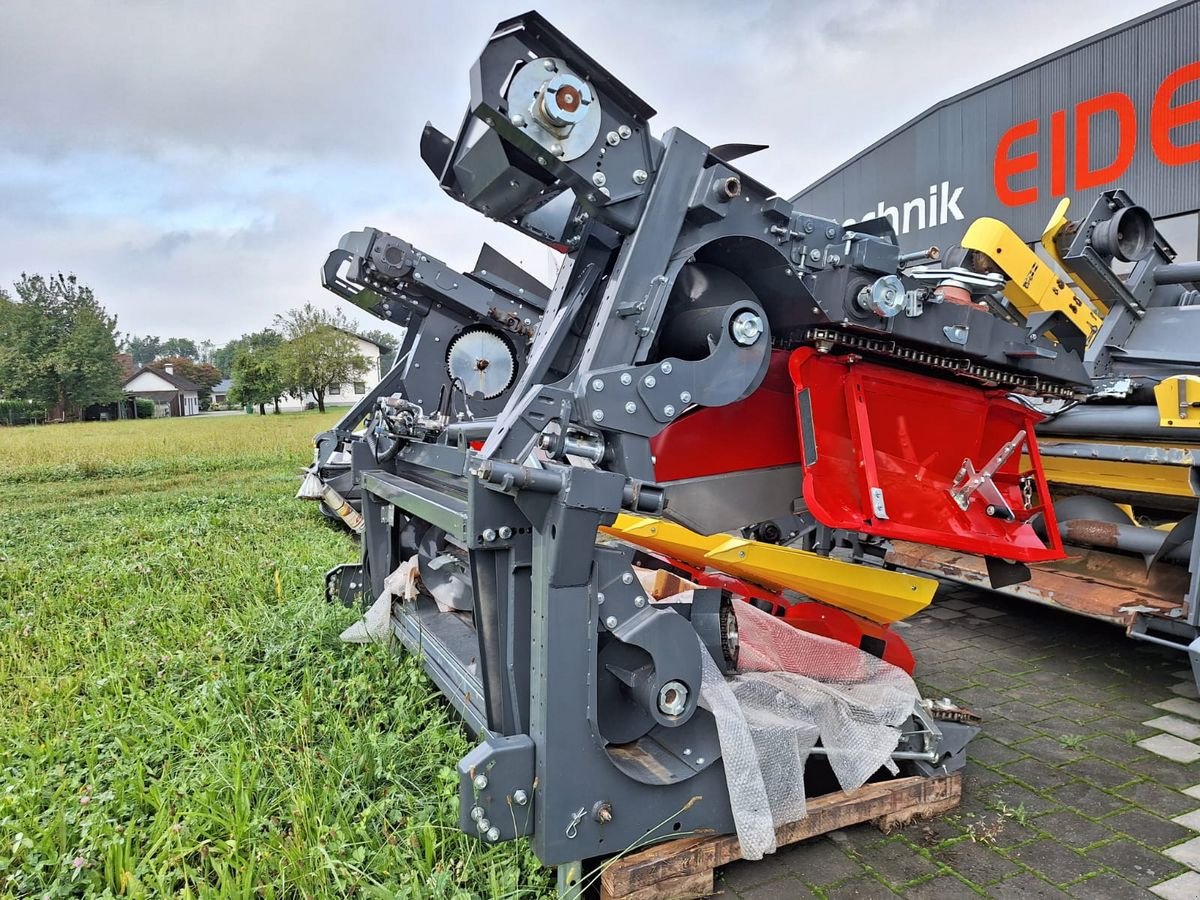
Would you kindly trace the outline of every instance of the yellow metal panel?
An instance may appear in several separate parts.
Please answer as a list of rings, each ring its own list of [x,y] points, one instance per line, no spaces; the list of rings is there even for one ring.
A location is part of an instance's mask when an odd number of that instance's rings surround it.
[[[1200,376],[1192,375],[1178,375],[1161,381],[1154,389],[1161,426],[1168,427],[1190,429],[1200,428]]]
[[[1078,279],[1064,261],[1058,248],[1058,239],[1061,232],[1071,224],[1065,216],[1070,203],[1069,198],[1063,198],[1052,215],[1041,237],[1041,244],[1053,260],[1067,273],[1076,280],[1076,284],[1083,292],[1102,317],[1107,315],[1108,309],[1106,304],[1083,282]]]
[[[613,525],[602,530],[615,537],[700,568],[710,568],[770,589],[795,591],[879,623],[889,623],[912,616],[929,604],[936,590],[937,582],[931,579],[836,560],[806,551],[722,535],[701,535],[675,523],[655,518],[642,518],[621,514]]]
[[[985,217],[973,221],[963,238],[962,246],[985,254],[1009,278],[1003,293],[1022,315],[1027,317],[1036,312],[1061,311],[1090,343],[1102,323],[1102,318],[1091,305],[1079,297],[1059,278],[1054,270],[1040,259],[1008,225],[996,219]]]
[[[1194,497],[1189,478],[1190,467],[1163,464],[1119,462],[1070,457],[1042,456],[1042,463],[1047,479],[1051,484],[1101,488],[1138,493],[1155,494],[1178,497]]]

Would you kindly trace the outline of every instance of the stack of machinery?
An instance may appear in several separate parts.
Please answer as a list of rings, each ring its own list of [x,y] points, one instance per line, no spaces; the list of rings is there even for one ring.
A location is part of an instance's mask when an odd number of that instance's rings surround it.
[[[1197,348],[1159,340],[1196,295],[1181,285],[1198,273],[1169,263],[1170,251],[1122,194],[1108,195],[1079,229],[1059,220],[1046,240],[1088,294],[1078,299],[1022,245],[1026,258],[981,224],[946,258],[902,256],[886,219],[845,226],[798,209],[735,165],[754,145],[707,146],[680,129],[651,133],[652,108],[542,18],[532,13],[499,24],[472,70],[470,107],[453,138],[427,125],[420,152],[448,196],[565,254],[552,289],[485,246],[475,270],[460,274],[400,239],[373,229],[347,234],[323,270],[327,288],[406,331],[394,370],[318,444],[314,468],[329,513],[339,510],[362,532],[363,561],[329,573],[330,596],[384,598],[393,634],[411,649],[481,742],[459,764],[462,828],[492,842],[528,835],[544,863],[562,865],[696,829],[747,836],[742,767],[718,712],[764,669],[786,669],[814,697],[812,682],[838,684],[834,704],[867,705],[862,687],[913,669],[913,658],[890,625],[927,605],[937,584],[895,565],[1022,589],[1030,568],[1071,566],[1062,544],[1104,517],[1092,506],[1054,504],[1046,473],[1065,486],[1073,461],[1160,454],[1158,416],[1138,441],[1078,441],[1076,434],[1126,436],[1093,420],[1133,422],[1128,406],[1074,405],[1095,392],[1133,397]],[[963,711],[914,695],[900,716],[877,714],[886,739],[864,751],[823,725],[820,712],[787,738],[821,761],[792,774],[815,793],[852,782],[903,775],[932,778],[960,768],[974,725]],[[1119,539],[1160,537],[1152,555],[1171,561],[1186,556],[1180,534],[1125,522],[1108,522]],[[1159,400],[1200,423],[1200,388],[1189,377],[1159,386]],[[1111,257],[1138,260],[1127,282],[1112,275]]]

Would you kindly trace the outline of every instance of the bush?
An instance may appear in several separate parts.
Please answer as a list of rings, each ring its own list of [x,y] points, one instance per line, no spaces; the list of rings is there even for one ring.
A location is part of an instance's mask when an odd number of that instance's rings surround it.
[[[136,399],[136,415],[137,419],[148,418],[154,417],[155,407],[154,401],[149,399]]]
[[[45,421],[48,411],[46,407],[33,401],[18,399],[0,399],[0,425],[22,425]]]

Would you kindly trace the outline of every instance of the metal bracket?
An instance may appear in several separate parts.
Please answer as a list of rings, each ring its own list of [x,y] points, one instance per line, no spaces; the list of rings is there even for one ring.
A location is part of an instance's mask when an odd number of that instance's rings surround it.
[[[964,460],[963,464],[956,476],[950,491],[951,496],[961,509],[967,510],[972,496],[977,492],[988,506],[987,511],[989,515],[1008,520],[1014,519],[1014,515],[1006,499],[993,480],[993,476],[1020,446],[1025,441],[1026,433],[1023,428],[1007,443],[1001,447],[983,469],[977,471],[969,458]]]
[[[361,564],[343,564],[330,569],[325,576],[325,597],[328,602],[337,602],[349,608],[363,605],[367,595],[366,577]]]

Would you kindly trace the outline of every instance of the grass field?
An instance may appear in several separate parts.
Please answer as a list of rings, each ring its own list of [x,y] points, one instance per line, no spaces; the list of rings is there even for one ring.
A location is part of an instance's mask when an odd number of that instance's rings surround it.
[[[293,500],[299,468],[311,458],[311,436],[336,418],[333,413],[184,419],[0,429],[0,897],[513,897],[543,895],[549,879],[523,844],[488,848],[456,831],[456,762],[470,744],[414,661],[381,648],[342,645],[336,637],[355,615],[322,599],[322,573],[358,553],[349,536],[324,523],[315,505]]]

